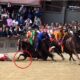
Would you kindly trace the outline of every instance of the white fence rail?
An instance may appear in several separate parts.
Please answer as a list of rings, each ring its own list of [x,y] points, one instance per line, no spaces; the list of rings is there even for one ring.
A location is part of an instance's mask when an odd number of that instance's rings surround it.
[[[0,53],[7,52],[15,52],[17,49],[17,39],[13,38],[0,38]]]

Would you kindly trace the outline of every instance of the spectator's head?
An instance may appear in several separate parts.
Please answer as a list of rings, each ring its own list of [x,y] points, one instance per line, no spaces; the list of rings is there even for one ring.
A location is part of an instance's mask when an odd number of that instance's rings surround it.
[[[53,21],[51,24],[52,28],[54,25]]]
[[[28,22],[30,19],[31,18],[27,18]]]
[[[38,12],[40,8],[37,8],[37,10]]]
[[[10,17],[11,16],[6,17],[9,19]]]
[[[37,13],[39,12],[39,8],[36,8],[34,9],[36,14]]]
[[[44,31],[44,26],[42,24],[39,29],[41,33],[42,32]]]
[[[3,10],[3,13],[6,13],[7,12],[5,7]]]
[[[57,23],[56,21],[55,26],[58,27],[59,25],[58,21]]]
[[[24,7],[24,5],[21,5],[21,7]]]
[[[48,30],[48,25],[47,23],[44,29],[44,32],[47,32]]]
[[[34,19],[35,19],[36,21],[37,17],[36,15]]]
[[[6,31],[10,30],[8,29],[10,28],[6,27]]]
[[[2,32],[2,27],[0,27],[0,32]]]
[[[22,18],[24,17],[20,16],[20,20],[24,19]]]

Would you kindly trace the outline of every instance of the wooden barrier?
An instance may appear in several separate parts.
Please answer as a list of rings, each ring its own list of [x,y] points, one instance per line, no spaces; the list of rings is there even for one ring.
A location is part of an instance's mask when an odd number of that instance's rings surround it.
[[[15,52],[17,49],[17,40],[19,39],[11,38],[0,38],[0,53],[7,52]]]

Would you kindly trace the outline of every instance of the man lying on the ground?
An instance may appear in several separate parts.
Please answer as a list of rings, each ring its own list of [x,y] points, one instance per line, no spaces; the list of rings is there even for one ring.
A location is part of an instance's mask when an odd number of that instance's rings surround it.
[[[9,55],[4,54],[0,54],[0,61],[11,61],[11,59],[7,56]]]

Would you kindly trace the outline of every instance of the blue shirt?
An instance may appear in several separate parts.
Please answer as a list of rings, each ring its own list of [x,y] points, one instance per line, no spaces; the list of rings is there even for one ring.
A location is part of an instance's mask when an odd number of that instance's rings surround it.
[[[39,49],[41,42],[43,38],[43,32],[40,32],[40,34],[39,32],[37,36],[38,42],[36,42],[35,48],[38,49]]]
[[[42,41],[43,37],[43,32],[40,32],[38,35],[38,41]]]

